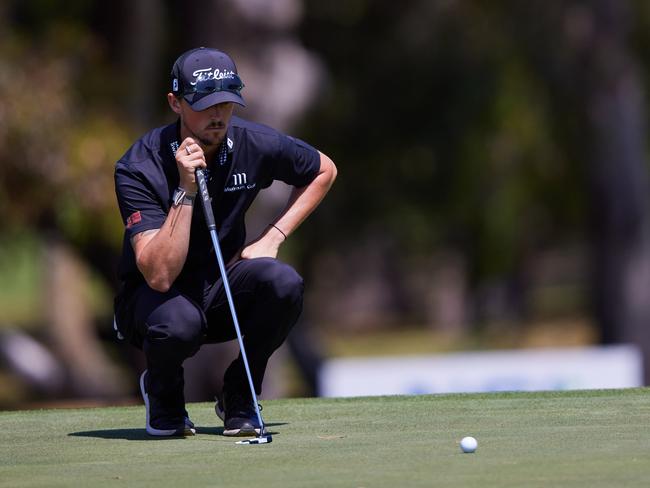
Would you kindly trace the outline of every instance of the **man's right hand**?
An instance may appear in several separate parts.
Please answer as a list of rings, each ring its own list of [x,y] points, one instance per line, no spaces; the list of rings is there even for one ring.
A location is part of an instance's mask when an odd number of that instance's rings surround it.
[[[176,153],[176,161],[179,174],[179,187],[191,193],[196,193],[198,189],[195,177],[195,172],[197,168],[206,168],[207,166],[203,150],[199,144],[195,142],[192,138],[188,137],[180,145]]]

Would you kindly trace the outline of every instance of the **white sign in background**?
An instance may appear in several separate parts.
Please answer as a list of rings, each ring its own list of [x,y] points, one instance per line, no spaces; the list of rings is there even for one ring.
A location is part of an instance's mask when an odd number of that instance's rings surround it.
[[[636,387],[643,385],[642,358],[640,351],[634,346],[618,345],[614,346],[549,349],[533,349],[480,352],[466,352],[427,356],[344,358],[328,360],[321,369],[319,380],[321,396],[338,397],[408,394],[472,392],[562,390]]]

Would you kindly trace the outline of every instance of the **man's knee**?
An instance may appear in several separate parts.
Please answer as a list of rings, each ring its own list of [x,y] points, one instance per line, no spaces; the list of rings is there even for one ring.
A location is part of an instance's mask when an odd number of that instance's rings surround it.
[[[191,349],[199,345],[205,329],[205,322],[204,315],[198,307],[182,295],[176,295],[154,310],[147,319],[147,330],[146,337],[149,343],[164,343]]]
[[[304,287],[303,279],[290,265],[274,259],[267,259],[263,264],[258,275],[261,287],[274,299],[292,305],[298,305],[302,303]]]

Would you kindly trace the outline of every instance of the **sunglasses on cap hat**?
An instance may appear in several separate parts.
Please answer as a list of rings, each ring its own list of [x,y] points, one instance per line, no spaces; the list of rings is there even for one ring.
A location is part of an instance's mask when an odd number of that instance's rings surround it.
[[[233,73],[230,77],[218,79],[203,79],[198,81],[192,86],[183,91],[183,95],[198,94],[203,95],[223,91],[228,91],[240,95],[240,91],[244,88],[244,84],[239,76]]]

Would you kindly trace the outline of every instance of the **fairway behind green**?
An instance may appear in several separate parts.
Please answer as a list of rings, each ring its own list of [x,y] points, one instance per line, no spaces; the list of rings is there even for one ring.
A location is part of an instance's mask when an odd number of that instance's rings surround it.
[[[263,413],[273,435],[273,444],[253,446],[236,445],[232,439],[223,437],[211,403],[189,404],[188,411],[199,428],[196,436],[184,439],[155,439],[144,434],[144,407],[0,412],[0,487],[55,486],[176,486],[359,487],[479,486],[484,488],[511,486],[603,486],[647,486],[650,478],[650,389],[602,391],[449,395],[266,401]],[[465,435],[476,436],[479,446],[475,454],[462,454],[457,443]]]

